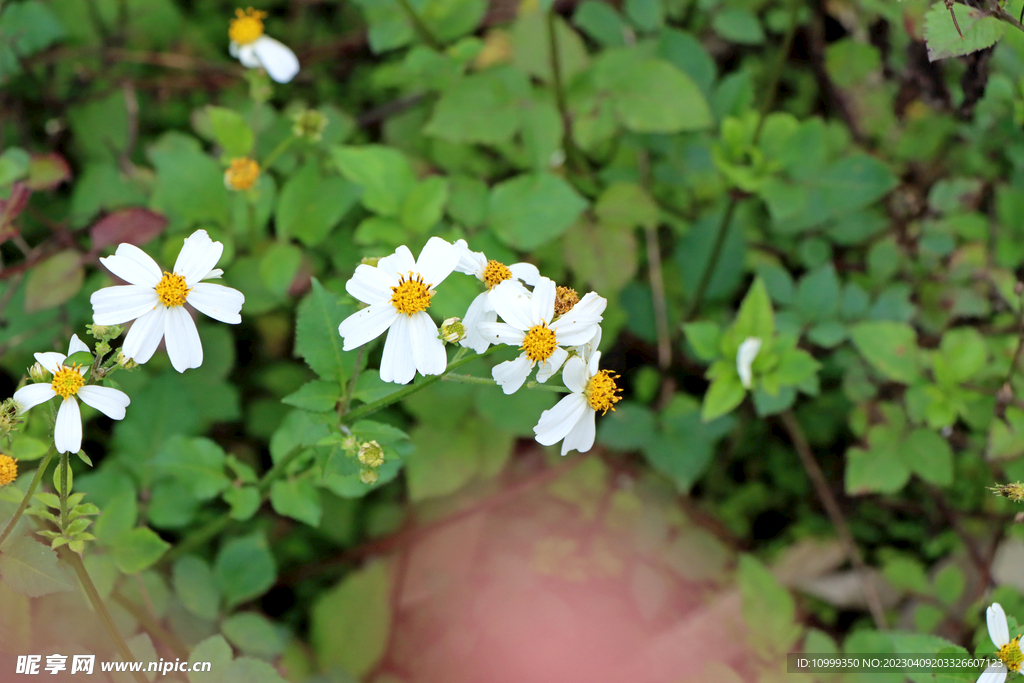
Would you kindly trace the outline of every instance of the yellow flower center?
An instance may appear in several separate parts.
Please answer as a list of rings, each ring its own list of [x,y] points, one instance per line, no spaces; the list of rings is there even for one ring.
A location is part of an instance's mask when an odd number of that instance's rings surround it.
[[[1021,636],[1018,636],[999,649],[998,657],[1007,667],[1011,671],[1015,673],[1019,673],[1024,662],[1024,653],[1021,651],[1019,643]]]
[[[74,395],[84,386],[84,379],[80,371],[81,365],[73,364],[71,367],[63,366],[55,373],[51,384],[53,391],[64,399]]]
[[[556,297],[554,311],[556,316],[562,316],[569,312],[579,301],[578,293],[572,288],[561,286],[556,287]]]
[[[264,31],[263,20],[267,15],[265,11],[255,10],[251,7],[246,10],[236,9],[236,18],[230,21],[229,34],[230,40],[239,45],[244,45],[252,43],[262,36]]]
[[[17,459],[12,458],[4,454],[0,454],[0,487],[12,483],[17,477]]]
[[[615,411],[613,404],[622,399],[617,394],[622,391],[614,380],[620,376],[612,373],[608,370],[602,370],[591,378],[584,393],[591,408],[604,414],[609,410]]]
[[[160,303],[166,307],[179,307],[183,305],[190,290],[186,285],[185,278],[181,275],[164,271],[163,277],[155,288]]]
[[[434,291],[430,289],[431,285],[425,284],[421,275],[410,272],[407,277],[402,275],[399,280],[399,286],[391,288],[393,293],[391,303],[397,311],[410,316],[429,308]]]
[[[258,179],[260,174],[260,168],[257,162],[247,157],[233,159],[229,168],[225,170],[224,178],[225,184],[229,189],[238,190],[247,190],[253,187]]]
[[[542,362],[551,357],[557,347],[557,343],[555,331],[547,327],[546,322],[532,327],[527,331],[520,349],[524,351],[528,359],[534,362]]]
[[[495,286],[504,281],[512,278],[512,274],[509,268],[500,262],[490,259],[484,269],[483,276],[483,280],[489,289],[493,289]]]

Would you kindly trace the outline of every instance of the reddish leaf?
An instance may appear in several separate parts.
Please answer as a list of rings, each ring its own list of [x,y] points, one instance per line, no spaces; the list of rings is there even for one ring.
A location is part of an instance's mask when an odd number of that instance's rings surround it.
[[[84,278],[84,271],[81,261],[83,256],[74,250],[65,250],[54,255],[31,269],[27,277],[24,306],[25,313],[30,313],[54,307],[65,302],[76,294],[81,288]]]
[[[18,230],[12,223],[25,207],[31,192],[23,182],[15,182],[12,187],[10,197],[5,200],[0,200],[0,243],[18,234]]]
[[[138,246],[144,244],[159,235],[167,225],[167,219],[161,214],[142,208],[136,207],[117,211],[106,216],[95,223],[90,229],[94,250],[97,251],[105,247],[124,242]]]
[[[61,155],[54,153],[33,155],[30,160],[28,175],[26,183],[31,190],[37,190],[52,189],[71,178],[71,170],[67,162]]]

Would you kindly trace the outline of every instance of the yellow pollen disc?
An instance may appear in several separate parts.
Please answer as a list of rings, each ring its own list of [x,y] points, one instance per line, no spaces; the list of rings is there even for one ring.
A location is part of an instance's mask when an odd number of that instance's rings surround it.
[[[512,278],[512,274],[509,268],[500,262],[493,260],[489,260],[483,272],[483,280],[489,289],[493,289],[495,286],[504,281]]]
[[[155,288],[160,303],[166,307],[179,307],[183,305],[190,290],[186,285],[185,278],[181,275],[164,271],[163,277]]]
[[[258,179],[260,174],[260,168],[257,162],[246,157],[233,159],[229,168],[225,170],[224,178],[225,184],[229,189],[238,190],[247,190],[253,187]]]
[[[64,365],[55,373],[51,384],[53,391],[64,399],[77,394],[84,384],[84,379],[80,371],[81,366],[76,364],[69,367]]]
[[[1019,643],[1021,636],[1018,636],[999,649],[998,657],[1007,667],[1011,671],[1015,673],[1019,673],[1024,662],[1024,653],[1021,651]]]
[[[620,376],[612,373],[608,370],[602,370],[591,378],[585,391],[588,402],[592,409],[599,411],[604,415],[609,409],[615,411],[613,404],[622,399],[617,394],[622,391],[614,380]]]
[[[244,45],[252,43],[262,36],[264,31],[263,20],[267,15],[265,11],[255,10],[251,7],[246,10],[236,9],[236,18],[230,21],[229,34],[230,40],[239,45]]]
[[[421,275],[410,272],[408,277],[400,276],[398,287],[391,287],[393,294],[390,302],[398,312],[410,316],[429,308],[434,291],[430,289],[431,285],[425,284]]]
[[[4,454],[0,454],[0,486],[12,483],[17,477],[17,459],[12,458]]]
[[[546,322],[532,327],[527,331],[520,349],[524,351],[528,359],[534,362],[542,362],[551,357],[557,347],[557,343],[555,331],[547,327]]]

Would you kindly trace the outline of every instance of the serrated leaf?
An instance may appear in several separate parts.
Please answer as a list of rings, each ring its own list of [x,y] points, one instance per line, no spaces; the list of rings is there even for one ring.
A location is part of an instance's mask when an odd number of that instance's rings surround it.
[[[126,574],[132,574],[140,572],[152,566],[170,548],[170,544],[163,540],[151,529],[144,527],[139,527],[122,533],[113,541],[112,546],[113,559],[119,570]]]
[[[23,537],[5,545],[0,557],[0,575],[9,587],[17,593],[30,597],[38,597],[51,593],[71,590],[73,586],[59,565],[57,556],[54,551],[24,535]]]
[[[340,391],[337,383],[323,380],[314,380],[305,384],[296,391],[282,398],[283,403],[305,410],[316,412],[328,412],[333,410],[339,399]]]
[[[296,327],[295,351],[322,379],[337,382],[347,378],[355,361],[342,351],[343,342],[338,329],[341,322],[353,310],[348,306],[342,304],[335,295],[325,290],[317,279],[313,278],[311,284],[311,291],[299,306]]]
[[[995,17],[987,16],[984,11],[964,4],[954,4],[953,8],[960,31],[959,33],[944,2],[935,2],[924,17],[924,36],[927,48],[929,62],[945,58],[964,55],[984,49],[996,43],[1005,33],[1006,25]]]
[[[256,532],[247,536],[231,539],[224,544],[217,555],[214,569],[217,583],[229,606],[232,606],[261,595],[272,586],[276,577],[276,564],[274,558],[262,533]]]

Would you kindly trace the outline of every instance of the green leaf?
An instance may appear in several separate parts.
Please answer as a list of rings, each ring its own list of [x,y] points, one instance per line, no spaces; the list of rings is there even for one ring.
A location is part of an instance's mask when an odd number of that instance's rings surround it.
[[[599,443],[610,448],[627,451],[643,449],[652,442],[658,429],[654,413],[648,408],[631,401],[626,401],[616,405],[616,410],[607,414],[597,424],[597,439]]]
[[[222,635],[217,634],[203,640],[193,647],[189,659],[190,665],[199,662],[208,662],[212,665],[210,672],[188,672],[189,683],[213,683],[221,680],[223,674],[231,664],[233,655],[231,647]]]
[[[894,493],[900,491],[910,479],[911,473],[895,448],[899,443],[892,442],[883,445],[875,446],[868,450],[856,447],[848,449],[846,455],[845,490],[848,495],[861,495],[871,493]]]
[[[971,379],[985,368],[988,358],[987,346],[980,332],[972,327],[961,327],[945,331],[940,343],[939,352],[933,358],[936,379],[942,384],[952,386]]]
[[[530,97],[530,83],[525,73],[507,66],[496,66],[484,71],[466,76],[455,81],[451,87],[443,92],[434,108],[433,115],[422,131],[427,135],[438,137],[454,143],[480,143],[497,145],[509,142],[520,126],[522,102]]]
[[[743,617],[747,625],[747,640],[756,653],[766,659],[772,659],[788,652],[799,636],[800,628],[795,622],[795,604],[788,590],[752,555],[742,555],[739,560],[737,579],[741,592]]]
[[[275,228],[282,239],[290,237],[296,238],[308,247],[320,244],[340,221],[355,205],[359,196],[359,189],[356,184],[337,177],[322,177],[316,163],[311,162],[290,177],[281,190],[275,214]],[[362,196],[365,205],[368,191]]]
[[[163,540],[153,531],[146,527],[140,527],[121,533],[114,541],[111,547],[114,561],[120,571],[126,574],[134,574],[142,571],[150,567],[157,562],[170,547],[170,544]]]
[[[324,289],[317,279],[313,277],[310,292],[299,306],[297,315],[295,351],[322,379],[339,383],[350,375],[355,363],[354,354],[346,354],[342,351],[343,341],[339,334],[338,328],[343,319],[353,311],[350,307],[339,302],[333,294]]]
[[[302,260],[302,251],[293,244],[281,242],[274,242],[264,253],[260,260],[258,269],[262,281],[267,290],[282,297],[287,294],[298,270]]]
[[[542,12],[520,12],[511,30],[512,63],[519,70],[548,83],[553,81],[551,65],[551,42],[548,35],[547,14]],[[584,44],[578,33],[556,14],[553,19],[556,44],[563,83],[568,83],[588,66],[589,58]]]
[[[228,666],[221,679],[222,683],[289,683],[278,672],[274,667],[266,662],[257,659],[246,657],[241,657],[236,659]]]
[[[334,588],[322,594],[313,606],[311,618],[311,641],[321,669],[326,671],[337,666],[360,680],[370,671],[385,651],[391,626],[390,581],[386,565],[380,561],[350,574]]]
[[[200,500],[211,499],[227,488],[230,482],[225,472],[225,453],[219,445],[209,439],[201,438],[172,437],[157,454],[152,463],[159,476],[171,477],[185,484],[196,498]]]
[[[935,2],[924,17],[924,36],[927,47],[929,61],[969,54],[989,47],[997,42],[1005,33],[1006,25],[995,17],[988,16],[981,10],[966,5],[954,4],[953,8],[960,31],[956,27],[944,2]]]
[[[431,176],[416,184],[409,193],[401,208],[400,216],[402,224],[413,232],[422,234],[434,227],[440,220],[443,214],[445,205],[448,199],[448,180],[439,176]]]
[[[519,175],[496,185],[490,196],[488,221],[496,236],[508,245],[521,250],[530,250],[557,238],[572,224],[588,204],[563,178],[546,173],[532,173]]]
[[[225,501],[231,506],[230,514],[231,518],[239,521],[243,521],[252,517],[260,507],[261,501],[261,497],[259,492],[255,486],[244,486],[236,488],[231,488],[224,492],[223,497]]]
[[[322,512],[319,500],[319,492],[309,480],[309,478],[290,480],[278,480],[272,484],[270,498],[273,508],[278,514],[292,518],[314,527],[319,524]]]
[[[65,302],[78,293],[84,283],[84,271],[81,254],[74,250],[65,250],[54,255],[29,270],[26,281],[24,307],[26,314],[54,307]]]
[[[217,583],[229,607],[262,595],[272,586],[276,578],[276,566],[274,558],[262,533],[255,532],[249,535],[229,540],[223,545],[217,555],[214,568]]]
[[[737,374],[733,373],[726,373],[713,380],[704,397],[701,417],[704,422],[709,422],[728,413],[741,404],[746,394],[746,390],[743,386]]]
[[[779,362],[773,373],[777,382],[782,386],[795,386],[814,376],[820,367],[820,363],[806,351],[796,348],[787,348],[780,353]]]
[[[48,547],[36,542],[26,535],[6,544],[0,555],[0,576],[13,592],[29,597],[38,597],[52,593],[70,590],[74,587],[59,565],[56,553]]]
[[[94,529],[95,536],[105,543],[113,543],[115,539],[135,526],[137,519],[138,511],[136,493],[134,488],[129,488],[114,495],[103,503],[103,512],[96,522]]]
[[[705,362],[711,362],[721,357],[720,344],[721,332],[719,327],[716,323],[709,321],[700,321],[693,323],[685,324],[683,328],[687,340],[699,359]]]
[[[22,178],[28,173],[31,159],[29,154],[23,149],[16,147],[11,147],[0,154],[0,187],[4,187]]]
[[[205,110],[216,142],[221,146],[226,154],[232,157],[243,157],[248,156],[252,149],[254,142],[253,132],[241,115],[234,111],[226,108],[214,106],[207,106]]]
[[[406,465],[406,473],[410,500],[417,501],[448,494],[457,490],[476,477],[497,471],[511,454],[514,438],[506,432],[497,430],[481,420],[471,418],[460,422],[457,432],[424,424],[417,426],[410,437],[418,447],[410,456]]]
[[[920,428],[911,432],[903,443],[900,452],[904,462],[910,470],[928,482],[940,486],[948,486],[953,483],[954,467],[952,450],[948,442],[937,433],[928,429]]]
[[[912,327],[904,323],[888,321],[871,321],[859,323],[850,330],[853,342],[859,352],[868,362],[888,379],[909,384],[919,377],[917,340],[916,333]]]
[[[648,191],[636,183],[616,182],[609,185],[599,197],[594,207],[594,213],[602,223],[610,227],[623,230],[640,227],[656,228],[660,215],[660,211],[655,201]]]
[[[840,284],[833,265],[829,263],[802,278],[797,289],[794,305],[804,322],[812,322],[832,320],[838,317],[840,301]]]
[[[204,619],[213,620],[218,616],[221,596],[212,569],[206,561],[193,555],[186,555],[175,561],[172,570],[172,581],[175,592],[182,604],[187,610]]]
[[[680,492],[688,493],[693,485],[706,470],[712,459],[717,442],[731,430],[735,423],[735,418],[728,416],[709,421],[702,420],[699,405],[695,399],[684,394],[677,394],[661,415],[661,427],[651,442],[643,448],[644,455],[653,467],[673,480]]]
[[[417,183],[409,162],[401,152],[393,148],[377,145],[368,145],[363,147],[337,146],[332,149],[334,162],[346,178],[362,187],[363,191],[361,199],[363,205],[368,209],[384,216],[395,217],[399,216],[403,205]]]
[[[282,398],[283,403],[305,410],[316,412],[328,412],[334,410],[341,393],[337,383],[323,380],[314,380],[305,384],[296,391]]]
[[[601,292],[607,297],[612,297],[631,281],[639,267],[638,247],[635,234],[631,229],[600,222],[594,222],[583,217],[564,235],[563,246],[566,263],[572,268],[578,278],[594,290]]]
[[[737,316],[731,330],[731,338],[735,343],[737,350],[740,343],[748,337],[754,337],[766,341],[773,337],[775,329],[772,306],[763,280],[758,276],[741,303]]]
[[[636,49],[608,49],[597,58],[593,67],[595,82],[599,88],[607,93],[621,122],[627,129],[637,132],[653,133],[657,132],[668,133],[707,129],[714,124],[709,106],[701,90],[691,78],[666,60],[642,57]]]
[[[165,214],[169,220],[169,231],[184,230],[197,223],[211,222],[223,226],[228,224],[228,191],[224,184],[222,167],[203,151],[201,146],[195,138],[173,130],[161,136],[157,142],[148,148],[148,154],[156,170],[156,181],[150,207]]]
[[[221,625],[222,632],[229,642],[245,653],[260,657],[272,658],[280,654],[284,649],[285,643],[274,624],[264,616],[253,612],[245,612],[232,615],[223,621]]]
[[[23,2],[6,3],[0,16],[0,81],[6,81],[8,77],[21,72],[21,58],[27,57],[40,51],[64,37],[65,31],[57,15],[45,3],[34,0],[28,0]]]
[[[719,35],[730,42],[749,45],[758,45],[764,43],[765,35],[757,16],[748,9],[739,7],[731,7],[723,9],[716,13],[712,20],[712,26]]]

